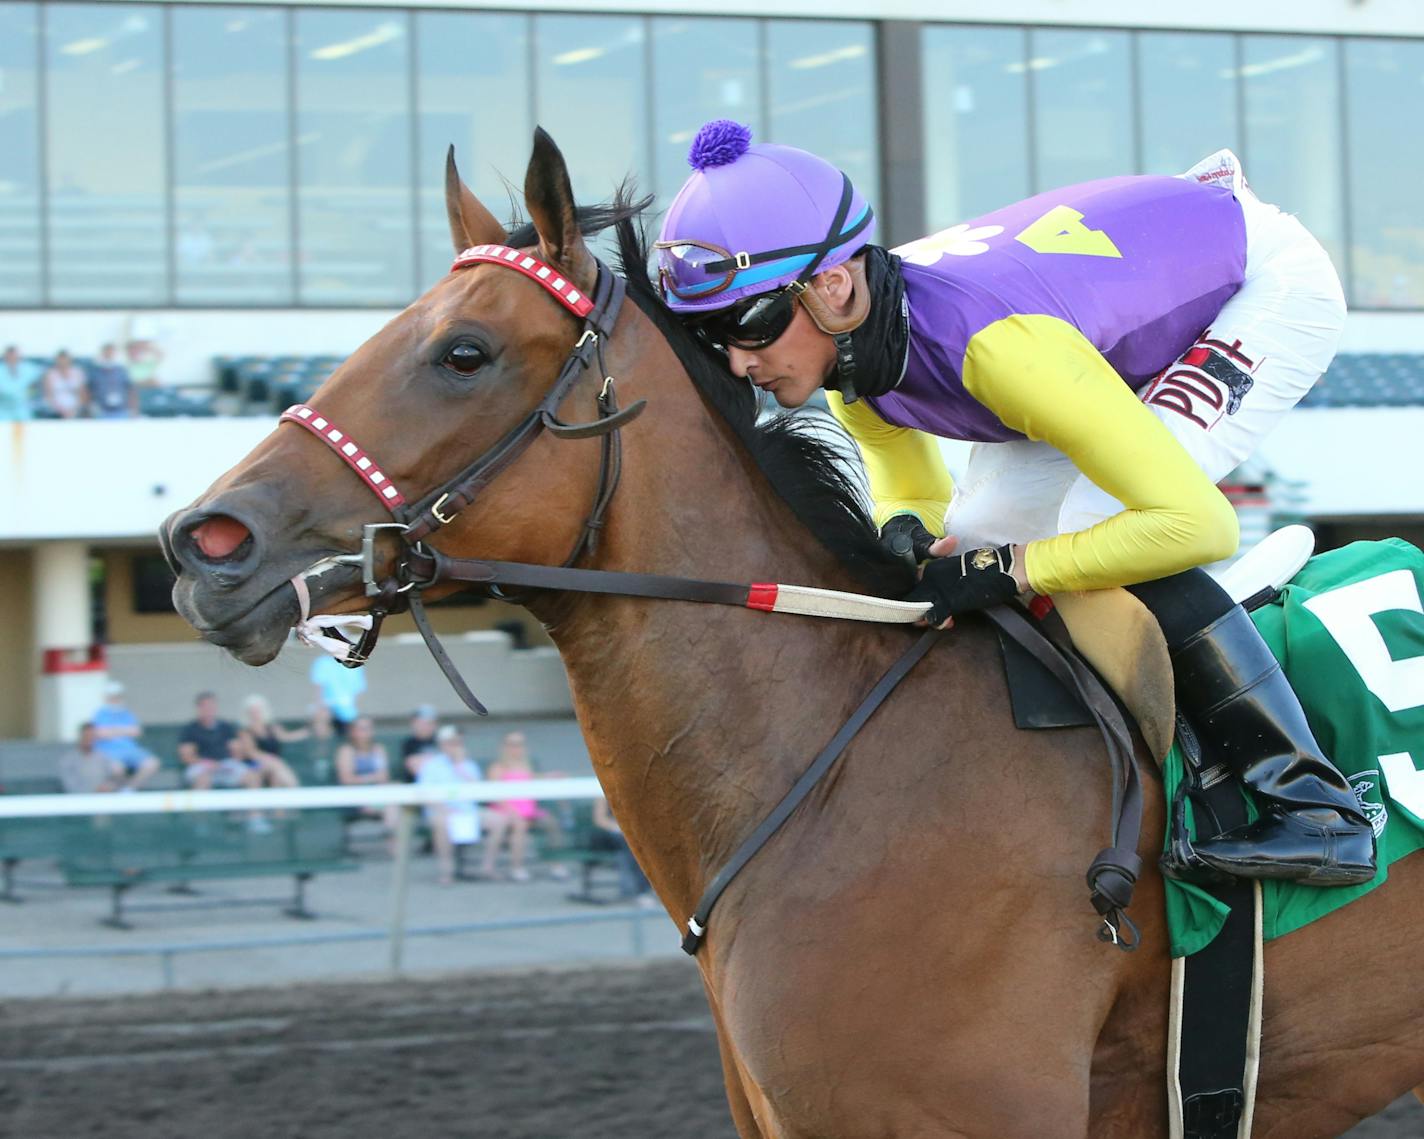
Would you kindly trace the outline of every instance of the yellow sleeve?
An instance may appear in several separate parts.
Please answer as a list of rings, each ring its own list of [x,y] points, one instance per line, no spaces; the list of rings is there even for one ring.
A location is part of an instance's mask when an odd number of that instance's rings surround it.
[[[936,538],[944,534],[944,515],[953,491],[953,483],[934,436],[927,433],[886,423],[863,399],[847,405],[839,392],[827,391],[827,403],[833,415],[856,443],[864,462],[874,505],[874,521],[878,528],[896,514],[913,513]]]
[[[971,338],[962,372],[966,389],[1008,426],[1061,451],[1097,486],[1125,505],[1124,511],[1082,531],[1028,543],[1024,572],[1036,592],[1049,593],[1100,588],[1152,580],[1229,556],[1235,551],[1240,537],[1235,512],[1220,491],[1080,331],[1061,319],[1043,315],[1016,315],[997,321]]]

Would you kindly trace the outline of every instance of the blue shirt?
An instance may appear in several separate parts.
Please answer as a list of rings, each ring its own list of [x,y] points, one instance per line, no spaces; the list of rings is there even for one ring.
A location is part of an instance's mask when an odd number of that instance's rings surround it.
[[[335,719],[350,722],[359,716],[356,700],[365,690],[367,685],[364,673],[361,669],[348,669],[332,656],[322,655],[314,660],[310,672],[310,681],[322,690],[323,701]]]
[[[42,370],[39,366],[22,358],[14,370],[0,360],[0,420],[28,420],[32,418],[31,388],[41,378]]]
[[[142,760],[148,754],[135,737],[118,737],[109,739],[99,738],[95,740],[94,747],[97,752],[120,762]],[[140,727],[140,723],[136,716],[126,707],[104,704],[93,715],[90,720],[97,729],[116,727]]]

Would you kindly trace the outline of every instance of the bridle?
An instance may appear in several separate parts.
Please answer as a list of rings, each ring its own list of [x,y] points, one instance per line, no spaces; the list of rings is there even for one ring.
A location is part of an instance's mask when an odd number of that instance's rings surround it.
[[[618,318],[627,289],[624,280],[595,259],[597,274],[593,297],[587,296],[550,265],[529,254],[500,244],[481,244],[465,250],[452,262],[451,273],[483,263],[507,267],[536,282],[584,324],[553,385],[534,409],[500,439],[444,483],[412,503],[363,447],[326,415],[305,404],[294,405],[282,413],[279,422],[296,423],[323,441],[363,482],[391,514],[393,521],[364,525],[361,553],[323,561],[361,565],[367,595],[373,599],[360,641],[337,653],[342,665],[361,667],[375,648],[385,616],[408,608],[435,658],[467,704],[480,715],[486,711],[459,675],[428,623],[420,591],[440,581],[453,579],[423,540],[452,521],[545,430],[558,439],[602,438],[598,485],[587,516],[573,546],[559,568],[569,567],[596,547],[605,514],[621,477],[621,428],[641,414],[647,403],[641,399],[621,411],[617,406],[614,381],[603,360],[603,346]],[[598,418],[590,423],[568,424],[558,419],[558,409],[595,358],[604,379],[597,398]],[[390,577],[377,581],[375,569],[379,533],[393,530],[407,548]],[[302,626],[308,626],[309,595],[305,583],[311,568],[292,579],[302,606]],[[306,639],[315,639],[315,628],[330,629],[345,622],[331,621],[305,628]],[[481,578],[494,596],[502,596],[493,578]]]
[[[924,606],[773,583],[729,583],[660,575],[576,568],[573,563],[594,550],[621,473],[621,429],[644,411],[644,399],[620,411],[603,357],[603,341],[611,335],[625,296],[625,282],[597,259],[594,297],[584,295],[553,267],[531,255],[503,245],[485,244],[466,249],[453,262],[451,272],[482,264],[502,265],[535,281],[584,324],[553,385],[531,413],[460,472],[412,504],[376,461],[328,416],[303,403],[284,410],[278,422],[293,422],[323,441],[371,490],[394,521],[365,524],[360,554],[328,556],[291,579],[302,609],[297,633],[305,640],[331,648],[346,667],[361,667],[374,650],[385,616],[408,608],[432,656],[467,706],[480,715],[487,714],[436,637],[424,609],[421,591],[443,581],[481,586],[498,598],[500,586],[670,599],[867,620],[914,621]],[[452,558],[424,545],[424,539],[453,520],[545,430],[558,439],[602,438],[599,479],[590,510],[567,558],[558,566]],[[1087,873],[1092,901],[1104,924],[1098,937],[1128,951],[1137,945],[1137,930],[1125,913],[1141,864],[1135,852],[1141,825],[1141,795],[1130,732],[1110,694],[1082,663],[1061,653],[1016,610],[1000,606],[984,614],[1082,697],[1106,739],[1114,777],[1112,840]],[[713,906],[734,877],[778,829],[825,774],[866,721],[938,639],[929,629],[896,660],[793,786],[707,885],[687,926],[681,947],[693,955],[702,943]],[[321,616],[309,621],[310,594],[305,581],[337,565],[359,565],[370,604],[369,617]],[[558,408],[596,359],[602,377],[596,421],[569,425],[558,419]],[[395,530],[404,547],[389,576],[378,581],[376,541],[385,530]],[[364,631],[355,644],[322,633],[357,621]]]

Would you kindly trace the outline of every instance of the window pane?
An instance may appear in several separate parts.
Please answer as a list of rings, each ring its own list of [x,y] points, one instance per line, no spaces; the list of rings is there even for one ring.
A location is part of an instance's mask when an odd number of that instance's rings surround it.
[[[867,23],[772,20],[767,22],[768,82],[770,125],[766,141],[800,147],[816,154],[843,170],[872,205],[878,204],[877,106],[872,29]]]
[[[174,7],[172,18],[176,301],[180,303],[290,303],[292,299],[286,14],[272,9]]]
[[[1349,175],[1354,286],[1352,300],[1362,306],[1424,308],[1424,219],[1420,206],[1420,187],[1424,182],[1424,154],[1417,143],[1418,124],[1424,120],[1424,42],[1354,40],[1345,43],[1348,92],[1350,164]]]
[[[643,21],[638,17],[536,15],[537,119],[551,135],[565,156],[577,202],[587,204],[610,199],[616,186],[630,173],[646,183],[648,170]]]
[[[1036,173],[1037,189],[1048,189],[1105,177],[1132,173],[1135,164],[1130,95],[1129,36],[1124,32],[1035,30],[1030,32],[1030,68],[1033,80],[1037,166]]]
[[[652,183],[645,188],[657,193],[664,203],[669,202],[691,172],[685,159],[691,142],[701,124],[714,119],[731,119],[752,127],[754,139],[765,137],[760,119],[761,97],[760,47],[755,20],[669,17],[652,20],[655,155]]]
[[[39,193],[40,189],[37,99],[38,8],[32,4],[0,3],[0,153],[5,159],[0,165],[0,306],[38,305],[41,301]]]
[[[451,259],[451,241],[444,202],[444,169],[447,147],[454,144],[462,178],[493,214],[503,222],[510,210],[507,183],[522,187],[532,134],[527,15],[425,12],[417,13],[418,105],[419,156],[416,174],[420,193],[421,250],[420,288],[425,288],[447,272]]]
[[[166,152],[163,118],[163,60],[162,11],[159,7],[104,4],[46,4],[46,74],[51,300],[58,305],[160,304],[167,301]]]
[[[1025,69],[1027,41],[1023,30],[958,27],[926,27],[923,31],[922,79],[928,227],[932,233],[1030,195]]]
[[[1143,145],[1143,173],[1179,174],[1221,148],[1239,149],[1234,42],[1230,35],[1143,32],[1137,38]]]
[[[1342,276],[1345,270],[1344,255],[1339,94],[1334,40],[1296,36],[1242,36],[1242,69],[1245,107],[1245,137],[1244,170],[1255,192],[1263,199],[1297,215],[1328,250]]]
[[[300,300],[318,304],[405,304],[414,294],[415,245],[411,177],[411,133],[408,16],[395,11],[301,10],[297,11],[297,165],[299,182]]]

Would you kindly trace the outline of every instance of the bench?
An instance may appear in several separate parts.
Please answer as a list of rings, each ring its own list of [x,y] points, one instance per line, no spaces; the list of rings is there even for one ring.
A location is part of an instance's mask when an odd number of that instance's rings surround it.
[[[104,886],[110,889],[111,910],[100,924],[125,930],[133,928],[124,915],[128,892],[142,883],[170,882],[170,892],[193,894],[192,882],[291,875],[295,892],[282,912],[296,919],[314,918],[305,901],[306,884],[318,873],[355,870],[358,865],[344,854],[344,831],[340,811],[316,810],[270,820],[266,831],[251,830],[246,818],[227,818],[218,813],[119,816],[69,820],[60,864],[68,885],[76,887]],[[215,904],[252,904],[270,899],[224,901]]]
[[[577,801],[571,805],[570,815],[561,820],[564,824],[564,842],[558,846],[551,845],[541,831],[532,836],[536,842],[538,857],[542,862],[560,864],[576,864],[579,869],[579,891],[568,895],[569,900],[594,905],[609,904],[618,900],[616,878],[613,887],[614,895],[605,897],[599,891],[595,876],[600,868],[616,868],[615,852],[599,844],[597,836],[602,832],[593,822],[593,805],[591,801]]]
[[[0,818],[0,901],[15,904],[22,902],[15,889],[15,871],[20,861],[55,858],[62,854],[63,830],[60,820],[52,818]],[[0,789],[0,795],[54,794],[63,791],[60,781],[54,777],[8,778]]]

